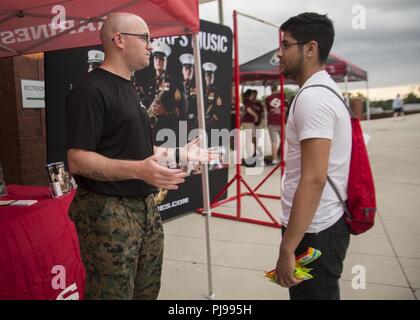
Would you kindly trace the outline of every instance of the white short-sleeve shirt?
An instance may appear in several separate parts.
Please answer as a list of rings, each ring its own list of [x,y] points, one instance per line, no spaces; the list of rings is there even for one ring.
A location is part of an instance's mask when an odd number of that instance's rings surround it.
[[[347,188],[351,150],[351,121],[348,111],[344,105],[334,93],[325,88],[317,87],[306,89],[302,92],[290,110],[286,128],[286,142],[287,146],[285,171],[282,181],[282,206],[281,221],[284,226],[288,226],[294,196],[301,178],[301,156],[300,141],[311,138],[323,138],[331,140],[331,147],[328,168],[328,174],[337,187],[343,200],[347,200]],[[317,233],[328,228],[340,219],[344,211],[342,205],[330,185],[326,183],[320,202],[307,233]],[[301,90],[308,85],[322,84],[330,87],[342,96],[341,91],[326,71],[319,71],[311,76],[304,84]]]
[[[396,98],[393,100],[392,107],[394,110],[400,108],[404,107],[403,106],[402,102],[400,98]]]

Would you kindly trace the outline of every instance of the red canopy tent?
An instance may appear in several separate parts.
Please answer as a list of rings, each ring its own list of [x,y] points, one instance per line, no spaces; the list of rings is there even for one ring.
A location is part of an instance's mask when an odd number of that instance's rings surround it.
[[[280,75],[278,66],[277,49],[275,49],[267,53],[241,65],[240,68],[240,81],[242,85],[262,85],[268,81],[277,81]],[[364,70],[357,66],[340,57],[336,54],[330,53],[327,60],[326,66],[326,70],[336,82],[344,82],[346,87],[346,94],[348,99],[348,82],[366,81],[367,99],[367,119],[370,119],[369,97],[368,88],[368,73]],[[285,79],[285,84],[295,84],[295,82],[291,79]]]
[[[368,79],[367,72],[359,67],[338,56],[337,54],[330,53],[328,59],[327,58],[326,70],[333,78],[336,82],[345,82],[347,77],[347,81],[351,82],[360,81],[367,81]]]
[[[109,13],[118,11],[138,14],[148,23],[152,37],[157,37],[184,34],[193,34],[199,32],[198,0],[104,0],[98,1],[72,0],[61,1],[55,0],[1,0],[0,5],[0,57],[10,56],[36,52],[40,52],[99,44],[100,42],[98,34],[103,21]]]
[[[74,0],[1,0],[0,5],[0,57],[3,57],[99,44],[99,31],[106,16],[113,12],[125,12],[137,14],[143,18],[148,24],[152,37],[156,37],[191,34],[195,61],[198,117],[200,131],[206,133],[205,125],[200,52],[198,43],[199,23],[199,17],[198,0],[106,0],[96,1]],[[203,165],[202,170],[203,200],[204,212],[206,216],[207,256],[208,260],[209,288],[209,299],[213,296],[212,290],[209,227],[210,208],[209,193],[209,186],[207,165]],[[201,139],[201,148],[207,148],[207,140]]]
[[[279,75],[278,60],[277,56],[278,48],[241,65],[240,68],[240,79],[241,83],[247,83],[268,80],[279,80]],[[327,59],[326,70],[333,78],[336,82],[344,82],[347,75],[349,82],[358,81],[367,81],[367,72],[353,64],[341,58],[335,54],[331,53]],[[286,79],[287,83],[295,83],[290,79]]]

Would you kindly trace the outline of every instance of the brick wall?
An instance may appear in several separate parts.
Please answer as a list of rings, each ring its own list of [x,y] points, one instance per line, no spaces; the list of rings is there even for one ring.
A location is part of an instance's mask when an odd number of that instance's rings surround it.
[[[5,177],[7,184],[45,185],[47,183],[45,170],[46,158],[46,141],[45,118],[45,109],[22,109],[21,86],[20,79],[39,80],[44,80],[44,66],[42,54],[37,54],[8,58],[0,59],[0,161],[2,164]]]

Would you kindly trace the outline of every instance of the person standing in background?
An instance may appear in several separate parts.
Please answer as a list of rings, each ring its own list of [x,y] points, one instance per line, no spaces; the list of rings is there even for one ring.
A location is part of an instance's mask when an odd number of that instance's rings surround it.
[[[394,113],[393,112],[393,117],[401,117],[404,115],[403,108],[403,103],[401,99],[400,98],[400,94],[397,94],[396,98],[393,101],[392,106]]]

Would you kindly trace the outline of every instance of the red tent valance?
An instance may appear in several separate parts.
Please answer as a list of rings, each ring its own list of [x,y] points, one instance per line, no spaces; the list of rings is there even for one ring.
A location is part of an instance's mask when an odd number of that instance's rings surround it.
[[[99,32],[104,17],[113,12],[125,12],[134,13],[142,17],[148,23],[152,37],[168,36],[192,33],[197,33],[199,29],[199,21],[198,0],[102,0],[98,1],[72,0],[61,1],[57,0],[0,0],[0,57],[77,47],[99,44]]]

